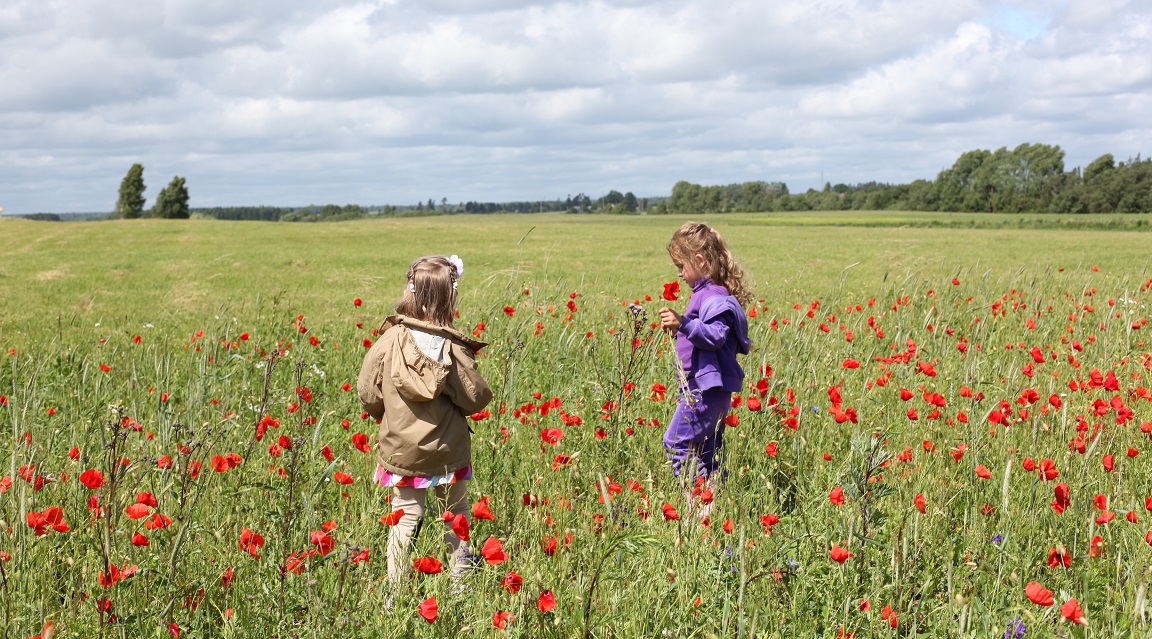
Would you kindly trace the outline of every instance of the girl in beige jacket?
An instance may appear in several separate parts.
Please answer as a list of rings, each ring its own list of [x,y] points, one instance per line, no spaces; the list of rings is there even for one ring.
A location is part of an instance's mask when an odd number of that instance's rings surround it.
[[[409,567],[408,548],[424,517],[427,492],[432,489],[437,501],[453,518],[446,518],[444,540],[449,549],[451,573],[458,577],[467,569],[468,537],[470,508],[466,485],[472,475],[469,415],[483,409],[493,397],[488,384],[476,369],[475,354],[484,344],[470,339],[451,325],[456,309],[457,281],[464,268],[460,258],[434,256],[415,259],[408,271],[404,295],[397,305],[397,314],[384,320],[379,338],[368,351],[358,378],[358,393],[365,410],[380,423],[375,483],[393,489],[393,518],[399,517],[391,531],[387,548],[389,580],[397,584]]]

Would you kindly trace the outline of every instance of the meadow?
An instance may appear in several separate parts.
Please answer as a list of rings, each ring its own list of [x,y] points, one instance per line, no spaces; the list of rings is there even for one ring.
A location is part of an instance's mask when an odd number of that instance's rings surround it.
[[[0,603],[6,636],[107,637],[898,637],[1149,636],[1147,590],[1152,574],[1152,348],[1147,321],[1152,279],[1146,216],[1079,218],[836,213],[715,216],[712,220],[752,276],[759,303],[749,310],[753,352],[742,360],[748,384],[725,421],[726,480],[713,486],[707,520],[691,510],[666,465],[660,437],[674,409],[677,374],[670,340],[652,327],[659,307],[687,304],[660,298],[675,274],[664,248],[679,218],[546,215],[464,216],[320,224],[147,220],[66,224],[0,219]],[[415,574],[398,590],[385,581],[388,492],[371,484],[376,425],[364,417],[353,387],[366,347],[399,295],[408,262],[429,253],[460,255],[466,263],[457,326],[489,343],[478,362],[497,398],[474,417],[471,545],[487,558],[458,585],[446,574]],[[439,522],[426,521],[412,556],[444,560]]]

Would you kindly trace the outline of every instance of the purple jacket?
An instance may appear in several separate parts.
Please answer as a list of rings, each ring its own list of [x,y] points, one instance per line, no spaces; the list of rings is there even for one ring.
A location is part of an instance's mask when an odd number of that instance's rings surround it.
[[[731,392],[740,392],[743,387],[744,373],[737,360],[737,354],[747,354],[751,347],[746,316],[738,301],[725,288],[705,278],[697,281],[678,332],[686,339],[677,339],[676,351],[691,386],[704,390],[719,388]]]

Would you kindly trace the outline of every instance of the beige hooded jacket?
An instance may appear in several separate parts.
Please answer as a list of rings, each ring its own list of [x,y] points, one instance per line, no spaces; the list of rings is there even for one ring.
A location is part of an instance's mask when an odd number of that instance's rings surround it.
[[[365,410],[380,423],[378,439],[378,459],[381,466],[391,472],[408,476],[425,477],[450,473],[468,466],[471,462],[469,415],[483,409],[491,400],[493,395],[485,379],[478,373],[474,355],[485,344],[470,339],[456,329],[437,326],[402,315],[386,318],[380,330],[380,336],[367,353],[357,383],[358,394]],[[408,327],[446,337],[446,364],[436,361],[421,352]]]

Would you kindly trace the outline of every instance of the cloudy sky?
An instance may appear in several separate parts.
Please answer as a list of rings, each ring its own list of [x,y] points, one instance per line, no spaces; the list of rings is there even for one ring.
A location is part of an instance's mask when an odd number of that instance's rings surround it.
[[[120,181],[133,162],[144,164],[149,202],[174,175],[186,176],[194,207],[234,205],[380,204],[555,199],[583,192],[595,198],[610,190],[667,196],[676,180],[719,185],[754,180],[785,181],[794,192],[831,183],[932,179],[966,150],[1036,143],[1060,145],[1069,169],[1111,152],[1120,160],[1152,151],[1152,4],[1138,0],[619,0],[553,2],[541,0],[0,0],[0,204],[6,213],[111,211]]]

